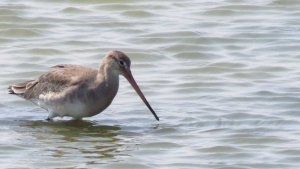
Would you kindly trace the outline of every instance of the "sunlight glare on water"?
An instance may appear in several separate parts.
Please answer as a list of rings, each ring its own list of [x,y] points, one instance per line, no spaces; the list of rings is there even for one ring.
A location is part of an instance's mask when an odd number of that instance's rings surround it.
[[[300,102],[300,2],[296,0],[263,0],[259,1],[231,0],[212,1],[204,0],[173,1],[101,0],[69,0],[65,1],[53,0],[39,1],[35,0],[21,1],[2,0],[0,4],[0,122],[0,168],[143,168],[214,168],[218,169],[233,168],[245,169],[264,168],[300,168],[300,134],[299,130]],[[71,121],[59,118],[52,122],[46,122],[47,112],[15,96],[7,94],[7,86],[13,83],[33,79],[45,72],[53,65],[67,63],[97,67],[105,53],[113,48],[124,52],[131,58],[133,75],[161,120],[157,122],[125,79],[121,78],[119,92],[111,106],[99,115],[80,121]]]

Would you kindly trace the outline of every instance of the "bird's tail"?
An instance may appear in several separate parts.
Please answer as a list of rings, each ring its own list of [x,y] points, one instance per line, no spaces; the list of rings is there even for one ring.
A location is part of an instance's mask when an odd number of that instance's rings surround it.
[[[35,86],[34,82],[35,84],[35,80],[32,80],[24,82],[14,84],[9,86],[8,89],[8,93],[11,94],[21,95],[25,93],[27,89],[32,87],[34,84]]]

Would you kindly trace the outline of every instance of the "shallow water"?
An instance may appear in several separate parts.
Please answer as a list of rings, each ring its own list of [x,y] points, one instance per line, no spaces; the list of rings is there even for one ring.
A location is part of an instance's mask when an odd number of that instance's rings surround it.
[[[225,0],[214,2],[208,0],[160,1],[115,0],[111,1],[99,0],[70,0],[62,2],[57,0],[41,1],[34,0],[22,1],[2,0],[0,6],[0,168],[142,168],[214,168],[218,169],[287,168],[300,168],[300,129],[299,125],[300,107],[300,2],[296,0],[263,0],[259,1],[233,0]],[[109,108],[97,116],[80,121],[69,121],[69,119],[57,119],[53,122],[46,122],[47,113],[32,104],[12,95],[7,94],[6,89],[8,85],[20,81],[32,79],[45,72],[53,65],[64,63],[82,64],[96,68],[104,54],[111,49],[117,49],[125,52],[131,57],[133,74],[153,107],[162,120],[158,123],[127,82],[122,77],[119,93]]]

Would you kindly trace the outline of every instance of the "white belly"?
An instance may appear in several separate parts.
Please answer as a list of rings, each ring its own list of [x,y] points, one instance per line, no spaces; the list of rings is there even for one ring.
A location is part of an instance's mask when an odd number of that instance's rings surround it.
[[[67,116],[72,117],[78,119],[80,118],[89,116],[88,106],[78,100],[76,101],[65,101],[63,96],[64,95],[50,92],[46,94],[41,94],[37,100],[31,100],[34,102],[39,106],[49,111],[49,118],[51,119],[55,117],[62,117]]]
[[[97,114],[104,110],[111,102],[107,102],[105,99],[101,99],[97,98],[92,100],[87,99],[85,103],[79,99],[75,99],[77,98],[70,99],[64,92],[59,93],[55,93],[49,92],[45,94],[40,94],[38,99],[34,100],[31,100],[34,102],[39,106],[49,111],[49,118],[51,119],[55,117],[62,117],[67,116],[72,117],[76,119],[79,119],[85,117],[89,117]],[[93,101],[96,100],[96,102]]]
[[[85,104],[79,101],[71,102],[64,102],[58,103],[60,102],[42,101],[40,100],[36,102],[40,107],[45,108],[49,113],[49,118],[60,117],[68,116],[71,117],[78,119],[90,116],[88,112],[88,106]]]

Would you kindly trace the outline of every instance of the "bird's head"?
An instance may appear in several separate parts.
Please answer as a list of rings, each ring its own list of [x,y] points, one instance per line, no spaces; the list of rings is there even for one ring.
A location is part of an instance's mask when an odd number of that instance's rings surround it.
[[[124,76],[128,81],[140,97],[152,113],[156,119],[157,120],[159,120],[159,118],[154,111],[150,105],[142,92],[134,79],[130,69],[131,63],[131,62],[128,56],[124,53],[120,51],[113,50],[113,51],[108,52],[105,57],[109,62],[114,70],[118,71],[118,73]]]

